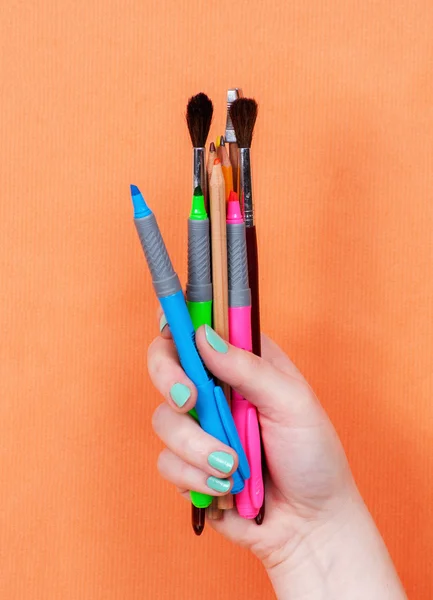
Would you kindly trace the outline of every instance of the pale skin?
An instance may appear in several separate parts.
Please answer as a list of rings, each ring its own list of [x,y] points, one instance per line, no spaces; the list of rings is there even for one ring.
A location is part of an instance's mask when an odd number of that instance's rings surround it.
[[[223,520],[206,522],[227,538],[251,550],[264,565],[278,600],[402,600],[407,598],[384,543],[354,482],[346,456],[337,434],[325,411],[306,381],[284,352],[266,336],[262,337],[262,359],[222,342],[218,352],[210,345],[203,326],[197,331],[196,340],[199,351],[210,372],[238,391],[257,407],[269,472],[266,484],[266,516],[263,525],[239,517],[235,510],[225,511]],[[175,485],[187,500],[191,489],[217,496],[222,495],[206,486],[209,476],[228,480],[237,466],[237,457],[233,450],[204,432],[194,420],[186,414],[195,404],[197,394],[194,386],[181,368],[167,325],[148,348],[148,367],[152,382],[166,400],[154,411],[153,428],[166,447],[159,456],[158,467],[160,474]],[[208,464],[208,456],[215,451],[229,453],[235,460],[230,473],[222,473]],[[172,399],[169,391],[176,382],[189,387],[191,395],[180,409]]]

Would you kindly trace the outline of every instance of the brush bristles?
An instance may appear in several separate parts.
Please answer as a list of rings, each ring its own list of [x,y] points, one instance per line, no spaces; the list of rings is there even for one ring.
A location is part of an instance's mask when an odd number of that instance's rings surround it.
[[[246,98],[237,98],[230,107],[230,114],[235,132],[237,143],[240,148],[251,148],[253,133],[258,111],[258,107],[257,103],[254,99]]]
[[[190,98],[188,102],[186,114],[186,119],[193,147],[196,148],[201,148],[205,147],[206,142],[209,132],[212,120],[213,112],[213,103],[205,93],[200,93]]]

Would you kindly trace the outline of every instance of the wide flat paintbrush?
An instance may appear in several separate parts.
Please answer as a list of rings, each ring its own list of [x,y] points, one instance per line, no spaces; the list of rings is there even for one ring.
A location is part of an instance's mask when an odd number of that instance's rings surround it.
[[[239,149],[238,158],[237,187],[246,227],[246,237],[249,281],[251,292],[252,342],[252,349],[254,354],[261,357],[261,337],[259,291],[259,272],[257,242],[257,238],[254,217],[254,210],[252,188],[251,161],[250,152],[254,128],[258,110],[257,102],[253,99],[245,98],[239,98],[230,105],[230,115]],[[265,500],[256,519],[257,524],[262,524],[265,510]],[[262,452],[263,472],[265,472],[265,463],[264,454]]]
[[[208,203],[208,191],[205,156],[205,146],[212,120],[213,112],[213,103],[205,93],[199,93],[189,99],[186,111],[186,120],[193,148],[193,161],[192,194],[199,185],[202,189],[206,206]]]
[[[242,89],[238,88],[232,88],[227,91],[227,115],[226,119],[225,142],[229,143],[229,156],[232,169],[233,188],[235,192],[238,192],[237,185],[238,155],[238,146],[235,132],[230,114],[230,110],[231,106],[236,99],[243,97]]]

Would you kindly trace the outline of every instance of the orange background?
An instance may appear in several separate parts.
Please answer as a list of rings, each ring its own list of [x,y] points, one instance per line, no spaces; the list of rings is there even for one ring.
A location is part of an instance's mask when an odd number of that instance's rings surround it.
[[[432,540],[433,332],[433,6],[430,0],[293,2],[134,0],[84,1],[24,0],[3,5],[0,26],[1,119],[0,172],[1,349],[0,355],[0,597],[5,600],[255,599],[273,598],[266,576],[247,552],[228,544],[209,529],[196,539],[189,527],[189,507],[156,473],[155,462],[161,447],[151,432],[150,417],[160,399],[152,389],[145,368],[146,346],[156,333],[155,300],[132,222],[128,183],[139,184],[156,213],[178,271],[185,277],[185,222],[190,200],[191,149],[183,114],[188,97],[201,90],[209,94],[216,104],[212,138],[224,130],[226,88],[237,85],[261,103],[253,150],[263,298],[263,328],[283,346],[311,382],[342,437],[361,490],[383,534],[411,598],[431,599]]]

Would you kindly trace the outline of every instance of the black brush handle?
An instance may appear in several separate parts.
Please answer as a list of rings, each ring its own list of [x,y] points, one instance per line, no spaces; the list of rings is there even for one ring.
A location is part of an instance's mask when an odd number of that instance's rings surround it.
[[[246,239],[249,283],[251,292],[252,348],[254,355],[261,356],[261,338],[260,315],[259,288],[259,276],[258,253],[256,229],[254,225],[246,228]],[[264,497],[262,506],[255,520],[258,525],[262,524],[265,514],[265,497]],[[261,446],[262,462],[262,471],[263,481],[267,470],[263,442]]]
[[[246,227],[246,242],[247,250],[248,272],[249,284],[251,291],[251,299],[252,331],[252,345],[253,353],[258,356],[261,356],[261,338],[260,315],[259,290],[259,279],[258,254],[256,230],[256,226]]]

